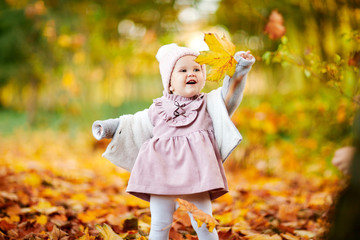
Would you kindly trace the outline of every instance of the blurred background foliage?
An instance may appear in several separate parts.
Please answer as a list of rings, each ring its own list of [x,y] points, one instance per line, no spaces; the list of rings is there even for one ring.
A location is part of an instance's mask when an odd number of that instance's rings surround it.
[[[203,32],[214,32],[227,35],[239,50],[250,50],[257,59],[249,78],[243,102],[233,119],[244,136],[243,146],[234,154],[234,158],[248,159],[245,165],[255,159],[259,167],[269,172],[278,162],[273,159],[284,159],[289,168],[296,170],[300,161],[318,161],[328,164],[335,147],[351,144],[351,127],[355,112],[359,106],[360,26],[360,0],[284,0],[280,1],[246,0],[158,0],[154,1],[138,0],[81,0],[77,1],[63,0],[0,0],[0,130],[2,135],[9,135],[18,129],[38,129],[51,128],[63,131],[90,131],[91,123],[97,119],[113,118],[125,113],[133,113],[150,105],[153,99],[162,95],[162,87],[155,54],[161,45],[173,42],[199,50],[206,50],[206,45],[203,41]],[[217,87],[216,83],[206,83],[205,92]]]

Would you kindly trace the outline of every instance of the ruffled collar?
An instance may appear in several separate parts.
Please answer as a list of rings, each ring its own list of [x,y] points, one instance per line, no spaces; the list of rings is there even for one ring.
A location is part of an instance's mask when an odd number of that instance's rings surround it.
[[[171,94],[166,91],[164,91],[163,94],[163,96],[167,99],[174,101],[182,102],[191,101],[195,100],[196,99],[200,96],[204,94],[199,94],[192,97],[186,97],[174,94]]]
[[[164,120],[168,125],[173,126],[184,126],[188,125],[193,122],[196,118],[200,107],[203,103],[205,98],[205,94],[201,94],[191,97],[190,98],[164,92],[164,96],[160,98],[154,100],[155,108],[157,112]]]

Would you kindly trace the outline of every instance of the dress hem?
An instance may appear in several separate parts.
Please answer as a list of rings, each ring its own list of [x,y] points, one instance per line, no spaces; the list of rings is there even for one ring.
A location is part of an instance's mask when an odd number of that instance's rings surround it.
[[[224,187],[220,187],[216,188],[217,187],[213,188],[207,188],[189,191],[189,189],[182,191],[178,188],[168,191],[165,194],[164,191],[149,191],[136,189],[132,189],[126,190],[126,192],[132,195],[141,199],[149,202],[150,200],[150,195],[188,195],[200,193],[205,192],[209,192],[210,194],[210,199],[213,200],[227,193],[228,189]]]

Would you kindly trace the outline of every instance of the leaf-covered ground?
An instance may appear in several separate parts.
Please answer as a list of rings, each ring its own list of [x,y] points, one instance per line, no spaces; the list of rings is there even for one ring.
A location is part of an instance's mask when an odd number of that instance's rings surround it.
[[[89,133],[71,136],[57,132],[48,131],[27,133],[20,131],[11,136],[1,139],[0,154],[0,239],[104,239],[96,227],[105,223],[124,239],[146,239],[150,228],[150,215],[148,203],[131,196],[125,192],[129,174],[113,165],[101,156],[107,141],[97,142],[93,140]],[[217,230],[221,239],[321,239],[329,226],[328,217],[335,195],[342,185],[340,180],[333,174],[329,174],[325,170],[319,174],[306,174],[300,169],[296,172],[292,167],[270,171],[260,160],[254,167],[250,164],[239,164],[236,158],[244,157],[251,148],[245,144],[245,150],[240,147],[225,164],[230,192],[213,203],[213,215],[219,223]],[[178,211],[175,215],[170,235],[172,239],[197,239],[186,214]]]

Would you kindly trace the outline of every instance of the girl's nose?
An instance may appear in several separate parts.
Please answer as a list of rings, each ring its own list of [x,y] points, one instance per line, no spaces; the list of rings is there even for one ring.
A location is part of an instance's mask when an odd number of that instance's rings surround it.
[[[195,76],[195,74],[193,73],[189,73],[188,76],[189,77]]]

